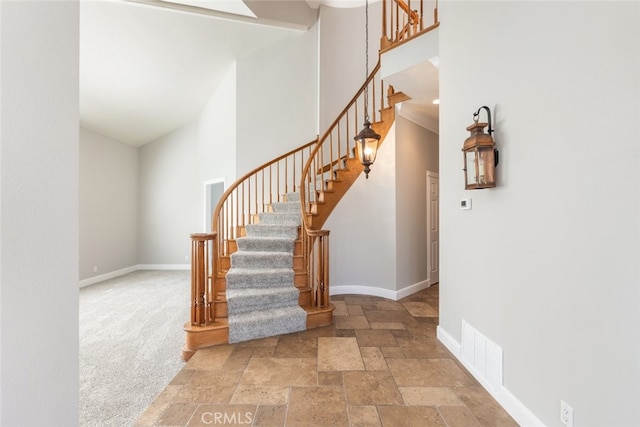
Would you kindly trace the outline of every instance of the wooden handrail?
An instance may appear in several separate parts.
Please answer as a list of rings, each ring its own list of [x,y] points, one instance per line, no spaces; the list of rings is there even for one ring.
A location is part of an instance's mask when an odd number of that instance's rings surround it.
[[[409,5],[402,0],[393,0],[396,2],[400,9],[402,9],[405,13],[409,15],[411,23],[412,22],[417,22],[420,20],[420,16],[417,11],[413,10],[411,10]],[[421,4],[422,6],[422,2],[420,2]]]
[[[315,230],[310,221],[309,208],[311,202],[309,189],[317,190],[317,176],[328,172],[332,174],[339,164],[347,159],[356,158],[351,148],[351,137],[357,135],[358,117],[358,101],[374,81],[380,69],[380,60],[376,65],[364,83],[318,141],[317,145],[311,153],[302,173],[300,185],[300,197],[303,214],[303,220],[307,233]],[[345,148],[337,149],[337,146],[341,146],[341,138],[334,143],[331,137],[342,121],[347,121]],[[355,118],[354,126],[350,129],[348,120],[350,111]],[[332,158],[324,160],[324,151],[329,151]],[[375,101],[371,121],[376,122]],[[337,152],[332,149],[326,149],[325,142],[329,142],[331,148],[335,147]],[[364,111],[361,116],[364,118]]]
[[[325,191],[325,174],[328,180],[336,180],[338,170],[348,171],[347,164],[355,158],[355,145],[354,138],[365,116],[364,98],[369,98],[370,105],[366,109],[372,112],[370,119],[373,125],[383,116],[375,108],[384,109],[385,105],[383,97],[385,85],[379,78],[380,60],[376,65],[366,80],[321,137],[312,151],[302,172],[300,183],[300,201],[303,214],[303,235],[308,274],[308,285],[311,291],[311,305],[320,308],[330,305],[329,294],[329,231],[321,229],[323,219],[314,225],[312,207],[320,193]],[[362,171],[360,163],[352,162],[350,167],[355,169],[348,172],[354,178]],[[380,84],[380,101],[376,100],[376,86]],[[372,97],[363,96],[369,91],[373,93]]]
[[[219,219],[221,211],[225,202],[236,189],[244,182],[245,182],[260,172],[277,163],[291,156],[294,156],[317,143],[317,139],[309,142],[259,166],[248,172],[235,181],[223,194],[217,204],[212,217],[212,230],[218,232],[218,223],[217,219]]]

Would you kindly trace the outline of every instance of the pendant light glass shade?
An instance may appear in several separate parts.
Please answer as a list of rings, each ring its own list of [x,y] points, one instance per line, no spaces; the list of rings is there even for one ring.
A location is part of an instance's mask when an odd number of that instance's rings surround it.
[[[367,179],[370,171],[370,167],[375,161],[377,153],[379,140],[381,136],[370,128],[371,125],[367,119],[364,123],[364,127],[355,138],[357,155],[364,168],[365,175]]]

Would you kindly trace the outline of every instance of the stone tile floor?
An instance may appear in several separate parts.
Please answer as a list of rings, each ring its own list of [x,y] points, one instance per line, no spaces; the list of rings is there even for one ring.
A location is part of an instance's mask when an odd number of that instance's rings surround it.
[[[332,301],[336,308],[333,325],[308,331],[199,350],[136,422],[135,426],[205,426],[220,425],[297,427],[302,426],[446,426],[518,426],[515,422],[458,362],[436,338],[438,319],[438,284],[396,302],[378,297],[355,295],[333,296]]]

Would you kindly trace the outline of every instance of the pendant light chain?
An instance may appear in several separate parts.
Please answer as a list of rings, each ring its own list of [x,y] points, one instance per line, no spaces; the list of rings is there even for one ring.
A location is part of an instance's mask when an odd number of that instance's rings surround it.
[[[365,0],[365,15],[366,19],[365,28],[365,58],[366,70],[365,81],[367,81],[369,72],[369,57],[368,53],[369,47],[368,35],[369,31],[368,0]],[[365,121],[369,123],[368,106],[368,83],[365,88],[364,97]]]

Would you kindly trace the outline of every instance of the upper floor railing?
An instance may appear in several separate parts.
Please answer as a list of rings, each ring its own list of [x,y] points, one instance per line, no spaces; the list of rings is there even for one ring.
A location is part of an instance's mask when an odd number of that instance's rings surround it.
[[[381,52],[391,48],[431,29],[439,24],[438,11],[438,0],[383,0],[382,11],[382,33],[380,45]]]

